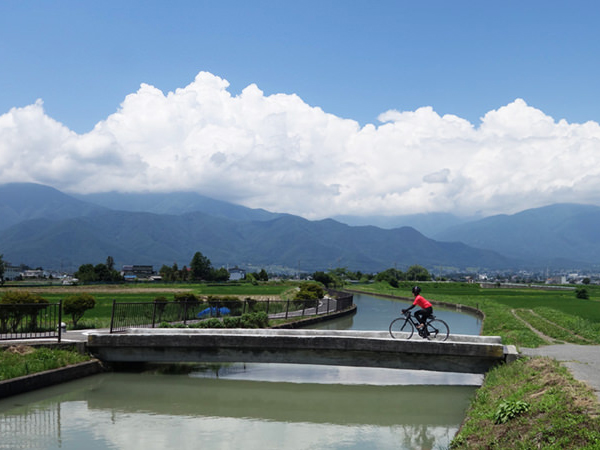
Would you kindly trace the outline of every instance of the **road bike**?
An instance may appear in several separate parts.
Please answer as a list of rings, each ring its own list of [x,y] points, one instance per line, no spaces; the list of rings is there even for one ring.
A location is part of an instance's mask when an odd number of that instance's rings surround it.
[[[418,329],[419,322],[417,320],[410,311],[405,311],[402,316],[395,319],[390,323],[389,330],[391,336],[395,339],[410,339],[413,335],[416,328],[419,334],[419,335],[425,339],[437,341],[446,341],[449,335],[449,328],[446,322],[440,319],[436,319],[434,315],[431,315],[426,321],[425,327]]]

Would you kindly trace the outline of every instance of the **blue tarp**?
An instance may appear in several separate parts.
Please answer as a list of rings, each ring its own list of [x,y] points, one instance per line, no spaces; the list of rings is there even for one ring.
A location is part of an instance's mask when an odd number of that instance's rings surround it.
[[[205,309],[197,314],[197,317],[213,316],[230,314],[230,309],[226,307],[210,307]]]

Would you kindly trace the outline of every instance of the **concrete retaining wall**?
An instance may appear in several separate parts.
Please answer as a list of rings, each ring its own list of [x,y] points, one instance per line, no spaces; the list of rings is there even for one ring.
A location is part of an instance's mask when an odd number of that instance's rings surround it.
[[[20,377],[4,381],[0,381],[0,398],[3,398],[19,394],[73,380],[102,372],[105,370],[99,360],[93,360],[65,367]]]

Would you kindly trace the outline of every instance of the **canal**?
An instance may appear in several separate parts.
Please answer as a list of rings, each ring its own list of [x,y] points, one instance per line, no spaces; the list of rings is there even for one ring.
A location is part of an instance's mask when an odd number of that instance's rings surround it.
[[[483,377],[471,375],[385,369],[265,364],[230,364],[221,366],[209,365],[156,366],[142,373],[107,373],[33,392],[0,400],[0,449],[198,449],[400,449],[445,449],[461,423],[471,398]],[[321,324],[321,328],[376,330],[386,329],[389,323],[407,303],[365,295],[354,295],[358,310],[356,315]],[[436,308],[435,314],[449,323],[452,333],[478,334],[482,323],[474,316]]]

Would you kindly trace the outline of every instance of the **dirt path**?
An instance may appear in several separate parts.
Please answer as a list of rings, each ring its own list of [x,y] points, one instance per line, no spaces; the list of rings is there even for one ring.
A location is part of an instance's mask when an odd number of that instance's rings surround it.
[[[512,309],[511,312],[514,317],[520,321],[545,342],[549,344],[553,344],[557,341],[556,340],[544,334],[535,328],[524,319],[518,316],[515,309]]]

